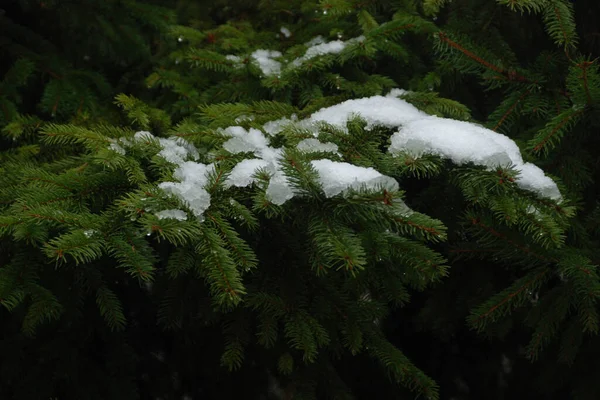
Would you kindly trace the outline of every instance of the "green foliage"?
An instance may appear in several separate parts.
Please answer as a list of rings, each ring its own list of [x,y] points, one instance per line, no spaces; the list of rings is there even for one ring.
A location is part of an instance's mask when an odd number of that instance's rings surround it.
[[[556,357],[577,369],[556,368],[572,378],[598,346],[600,279],[597,272],[600,216],[596,193],[600,84],[597,56],[579,49],[587,39],[576,30],[576,6],[565,0],[413,1],[312,0],[178,3],[176,12],[155,2],[132,1],[15,3],[19,13],[0,14],[2,57],[0,91],[0,322],[7,327],[0,371],[6,378],[0,397],[132,398],[185,396],[236,397],[240,394],[209,380],[235,382],[241,376],[252,378],[257,398],[265,392],[261,379],[291,399],[365,396],[355,377],[378,379],[382,369],[391,383],[390,396],[445,398],[453,390],[432,360],[435,348],[460,346],[444,342],[444,333],[458,343],[468,328],[498,340],[492,344],[518,360],[517,343],[530,361]],[[456,164],[435,155],[387,152],[393,130],[354,116],[342,127],[321,122],[313,133],[301,121],[320,109],[355,98],[387,94],[393,88],[406,88],[399,97],[427,114],[466,121],[480,121],[515,140],[525,159],[548,170],[564,196],[556,202],[518,187],[519,172],[511,166],[488,168]],[[271,165],[256,169],[248,186],[231,185],[229,179],[239,163],[261,156],[255,148],[227,151],[231,126],[268,131],[277,166],[294,194],[284,202],[274,200],[270,183],[279,179]],[[360,187],[329,197],[312,161],[324,159],[374,169],[396,180],[401,190]],[[583,373],[565,384],[549,378],[563,392],[595,398],[600,389],[587,387],[595,378]],[[180,182],[183,167],[206,166],[204,192],[184,201],[181,193],[193,194],[199,183]],[[55,375],[39,379],[48,366],[19,362],[22,348],[33,348],[57,365]],[[337,146],[337,152],[302,152],[297,145],[307,138]],[[97,364],[79,385],[76,381],[76,362]],[[68,341],[100,355],[78,358]],[[483,351],[474,373],[490,361]],[[169,348],[167,360],[148,355]],[[177,211],[177,217],[164,217],[160,211]],[[430,343],[413,339],[434,335]],[[164,188],[177,182],[180,192]],[[499,366],[491,368],[497,381]]]

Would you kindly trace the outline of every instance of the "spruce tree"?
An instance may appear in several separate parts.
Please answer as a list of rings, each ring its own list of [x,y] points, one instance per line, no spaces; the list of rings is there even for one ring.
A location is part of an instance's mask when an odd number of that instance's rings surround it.
[[[256,398],[359,398],[369,394],[351,377],[387,375],[395,385],[385,396],[443,398],[453,389],[439,386],[422,354],[431,353],[426,343],[399,336],[394,323],[416,331],[415,312],[438,337],[445,323],[450,336],[463,332],[464,316],[445,309],[456,300],[459,312],[470,311],[469,326],[491,335],[532,334],[527,356],[534,359],[553,336],[565,343],[560,354],[567,360],[583,363],[571,340],[597,331],[595,298],[598,284],[594,263],[594,236],[583,223],[597,205],[584,202],[583,182],[593,181],[593,164],[581,166],[583,152],[595,144],[583,133],[594,124],[596,69],[593,59],[577,58],[572,7],[566,2],[509,2],[516,11],[533,11],[562,59],[548,73],[542,54],[537,63],[511,53],[493,13],[524,19],[504,4],[489,6],[477,1],[437,2],[297,1],[248,2],[233,8],[226,1],[209,7],[209,16],[190,17],[193,5],[178,3],[181,24],[175,25],[166,10],[140,2],[108,3],[104,11],[126,20],[150,52],[128,85],[116,84],[104,93],[124,89],[92,119],[67,106],[56,122],[44,94],[40,98],[41,116],[25,117],[31,108],[18,111],[18,88],[36,68],[35,61],[20,60],[7,74],[14,111],[2,130],[9,148],[2,153],[0,303],[5,307],[1,395],[10,398],[180,398],[245,396]],[[483,79],[499,101],[495,112],[478,109],[474,120],[467,106],[478,89],[453,91],[471,74]],[[574,389],[580,397],[594,396],[593,379],[565,374],[569,382],[552,390]],[[565,129],[582,130],[581,139],[563,147]],[[463,11],[477,5],[492,12],[486,21]],[[482,27],[492,32],[483,44],[468,39]],[[132,14],[156,30],[155,37],[133,23]],[[146,78],[147,92],[136,83],[152,62],[155,68]],[[553,95],[561,96],[559,113],[554,116]],[[553,172],[551,180],[532,161]],[[100,65],[107,76],[120,70]],[[566,37],[557,21],[568,21]],[[487,129],[474,123],[488,120]],[[525,321],[533,331],[518,327]]]

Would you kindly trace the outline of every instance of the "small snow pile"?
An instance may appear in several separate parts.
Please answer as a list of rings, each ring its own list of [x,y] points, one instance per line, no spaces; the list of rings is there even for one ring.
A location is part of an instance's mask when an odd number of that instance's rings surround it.
[[[280,168],[277,168],[274,173],[271,177],[269,184],[266,191],[266,196],[268,200],[277,205],[282,205],[287,201],[293,198],[295,194],[285,175]]]
[[[260,49],[253,52],[251,56],[258,64],[260,68],[264,75],[276,75],[280,73],[281,69],[281,62],[274,59],[282,56],[282,53],[278,51]]]
[[[304,55],[292,61],[292,66],[300,66],[302,63],[315,57],[327,54],[338,54],[342,52],[347,46],[359,42],[366,40],[364,36],[360,36],[346,41],[336,40],[334,41],[317,43],[309,47]]]
[[[252,184],[254,180],[252,176],[257,170],[270,167],[267,161],[260,159],[246,159],[238,163],[232,170],[223,184],[227,187],[235,186],[238,187],[246,187]]]
[[[524,164],[519,149],[515,143],[507,137],[480,126],[472,123],[430,116],[421,119],[417,119],[406,123],[402,126],[401,130],[392,136],[390,149],[392,153],[407,151],[416,156],[420,156],[424,154],[434,154],[451,160],[459,165],[471,162],[475,164],[492,168],[499,166]]]
[[[298,143],[297,149],[305,153],[320,152],[327,152],[337,154],[339,155],[338,150],[338,146],[335,144],[330,142],[324,143],[321,142],[317,139],[311,138],[307,138],[309,139],[305,139]]]
[[[384,188],[390,191],[399,191],[399,186],[396,180],[390,177],[383,175],[371,167],[367,168],[357,166],[343,162],[337,162],[325,159],[311,161],[312,166],[317,171],[321,185],[326,196],[331,197],[335,196],[350,189],[357,189],[364,188],[374,190]]]
[[[396,97],[388,95],[389,96],[373,96],[373,97],[348,100],[336,105],[322,109],[311,115],[310,120],[314,122],[322,121],[346,129],[346,123],[353,115],[359,115],[367,121],[367,129],[371,128],[376,125],[383,126],[390,128],[396,128],[410,121],[427,117],[428,115],[407,102]]]
[[[174,164],[179,164],[188,158],[191,158],[197,160],[199,156],[197,149],[183,138],[159,138],[147,131],[140,131],[135,133],[132,141],[126,138],[110,139],[110,143],[109,148],[114,151],[122,155],[126,155],[126,151],[123,146],[128,147],[132,146],[134,142],[157,140],[162,148],[158,155],[170,162]]]
[[[269,76],[279,75],[283,69],[290,66],[297,67],[306,61],[318,56],[329,54],[338,54],[349,45],[366,40],[364,36],[360,36],[346,41],[337,40],[329,42],[325,41],[322,36],[318,36],[305,44],[309,47],[303,56],[297,58],[287,65],[276,59],[282,57],[282,53],[274,50],[259,49],[253,52],[250,57],[256,62],[264,75]],[[226,59],[232,61],[238,68],[241,67],[242,57],[235,55],[226,55]],[[280,31],[287,37],[291,36],[291,32],[283,26]]]
[[[155,215],[160,219],[174,219],[182,221],[187,220],[187,215],[184,211],[177,209],[167,209],[169,210],[164,210],[156,213]]]
[[[158,138],[147,131],[138,131],[133,138],[133,142],[157,140],[161,146],[161,150],[157,155],[174,164],[178,165],[174,172],[174,176],[180,182],[164,182],[157,185],[167,193],[174,195],[186,203],[195,216],[200,216],[210,206],[210,195],[204,188],[208,180],[209,174],[214,171],[214,164],[207,165],[186,159],[191,158],[196,161],[199,157],[197,149],[190,143],[181,138]],[[177,210],[165,210],[155,214],[160,218],[188,219],[183,211]],[[126,151],[115,142],[111,140],[110,148],[123,155]],[[117,140],[124,145],[131,146],[132,142],[126,138],[121,138]]]
[[[242,152],[248,152],[263,150],[268,144],[267,140],[262,132],[256,129],[252,128],[247,132],[243,127],[236,126],[225,128],[224,133],[233,137],[223,144],[224,149],[234,154]]]
[[[272,75],[279,74],[281,70],[281,63],[274,58],[282,57],[282,53],[278,51],[260,49],[253,52],[250,57],[256,62],[264,75]],[[225,55],[226,59],[233,62],[236,68],[242,68],[242,57],[235,55]]]
[[[326,42],[325,38],[323,36],[319,35],[313,38],[309,41],[305,43],[305,46],[310,47],[322,44]]]
[[[180,182],[163,182],[157,185],[167,193],[174,195],[183,201],[190,209],[194,215],[201,216],[206,209],[210,206],[210,194],[206,191],[204,187],[208,182],[209,175],[214,171],[214,164],[207,165],[190,161],[185,161],[174,170],[174,176]]]
[[[109,139],[110,141],[110,143],[109,148],[119,154],[124,155],[126,154],[126,150],[118,143],[117,144],[117,140],[113,139]]]
[[[272,175],[266,191],[267,198],[274,204],[281,205],[294,197],[295,193],[287,178],[283,172],[279,163],[281,158],[282,150],[270,147],[266,138],[260,131],[252,128],[248,131],[242,127],[236,126],[227,128],[223,131],[232,136],[224,145],[225,149],[234,154],[242,152],[252,152],[259,158],[243,160],[234,167],[224,183],[226,187],[246,187],[255,182],[254,176],[259,169],[264,169]],[[363,187],[371,189],[384,187],[391,191],[398,190],[398,184],[393,178],[385,176],[371,168],[360,167],[345,163],[324,159],[310,161],[317,173],[320,185],[327,197],[335,196],[352,188],[357,189]],[[338,149],[334,143],[322,143],[316,139],[305,139],[296,146],[300,151],[311,152],[323,151],[336,153]]]
[[[298,122],[298,119],[295,113],[289,118],[283,117],[283,118],[265,123],[263,126],[263,130],[268,134],[272,136],[277,134],[281,132],[289,125]]]
[[[182,138],[158,138],[147,131],[139,131],[134,136],[134,141],[153,140],[158,139],[160,146],[161,144],[162,150],[157,154],[173,164],[179,164],[189,157],[197,160],[199,156],[198,152],[194,146]]]
[[[557,200],[562,198],[556,185],[540,168],[533,164],[524,162],[517,145],[508,137],[473,123],[432,116],[423,119],[413,120],[403,125],[399,131],[391,137],[390,153],[407,152],[416,156],[427,154],[437,155],[452,160],[455,164],[460,165],[471,163],[493,169],[497,167],[508,167],[513,166],[520,173],[516,179],[517,185],[523,189],[535,192],[541,196]]]
[[[291,33],[289,29],[285,27],[282,26],[280,29],[280,32],[287,38],[289,38],[291,35]]]
[[[518,147],[510,138],[473,123],[428,115],[407,102],[396,97],[406,92],[399,90],[393,90],[386,96],[376,96],[347,101],[315,112],[309,119],[316,124],[321,121],[346,129],[345,124],[353,115],[359,115],[368,122],[367,128],[378,125],[390,128],[399,128],[399,131],[392,135],[389,150],[392,154],[407,152],[416,156],[427,154],[437,155],[451,160],[458,165],[470,163],[490,168],[513,166],[519,173],[516,182],[519,187],[536,193],[541,196],[557,200],[563,199],[557,186],[541,169],[533,164],[524,162]]]
[[[265,169],[272,175],[266,191],[267,198],[272,202],[280,205],[294,196],[293,190],[289,184],[279,165],[279,161],[283,150],[270,147],[268,141],[261,131],[252,128],[248,131],[239,126],[225,128],[224,132],[233,137],[224,143],[224,149],[234,154],[245,152],[252,152],[259,158],[243,160],[234,167],[225,181],[223,186],[228,187],[234,186],[239,187],[246,187],[255,182],[254,175],[259,169]]]
[[[225,57],[227,60],[232,61],[237,68],[241,68],[242,67],[241,62],[242,62],[242,58],[240,56],[232,55],[226,55],[226,57]]]

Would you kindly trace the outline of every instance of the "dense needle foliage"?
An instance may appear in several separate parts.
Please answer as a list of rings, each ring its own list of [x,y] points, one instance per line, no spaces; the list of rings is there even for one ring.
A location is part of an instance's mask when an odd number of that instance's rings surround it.
[[[598,6],[594,1],[540,0],[355,0],[167,1],[14,0],[0,6],[0,393],[2,399],[264,398],[484,398],[597,399],[600,393],[594,367],[598,346],[600,279],[597,274],[600,217],[597,162],[600,94]],[[318,111],[350,100],[385,95],[395,88],[407,89],[394,97],[399,103],[442,118],[478,123],[515,141],[524,160],[540,166],[555,182],[563,198],[553,199],[520,185],[518,166],[463,163],[438,152],[387,151],[401,125],[386,123],[384,117],[353,115],[339,123],[305,124]],[[390,179],[333,192],[320,165],[363,171],[371,168]],[[246,184],[231,184],[246,162],[261,164]],[[288,184],[294,194],[280,199]],[[279,158],[271,165],[264,160],[277,153]]]

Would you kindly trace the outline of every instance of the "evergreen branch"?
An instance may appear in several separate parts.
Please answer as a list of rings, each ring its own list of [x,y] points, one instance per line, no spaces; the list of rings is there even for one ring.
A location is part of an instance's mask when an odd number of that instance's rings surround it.
[[[193,48],[189,48],[184,55],[185,60],[190,64],[197,67],[211,71],[222,72],[233,72],[232,62],[224,57],[224,56],[218,53],[202,49]]]
[[[261,313],[258,317],[258,321],[257,332],[258,343],[268,349],[274,347],[275,344],[278,338],[278,320],[274,316],[265,313]]]
[[[415,366],[412,363],[402,352],[378,334],[368,334],[366,338],[369,353],[383,365],[389,372],[391,376],[396,382],[401,383],[412,391],[424,396],[429,399],[435,400],[439,399],[439,387],[434,381]]]
[[[584,332],[589,332],[597,334],[600,328],[600,316],[598,315],[597,302],[600,297],[600,278],[597,272],[597,267],[591,264],[587,258],[575,252],[565,254],[558,264],[562,276],[572,283],[575,292],[578,296],[576,302],[576,306],[580,315],[581,324]]]
[[[244,347],[240,340],[230,340],[226,345],[225,350],[221,357],[221,365],[226,367],[230,371],[234,371],[240,368],[242,364],[244,357]]]
[[[112,234],[106,238],[106,246],[107,252],[119,262],[119,267],[124,268],[133,276],[143,281],[151,281],[154,268],[154,262],[155,258],[151,248],[143,237],[134,236],[124,233]]]
[[[487,233],[495,237],[500,239],[506,243],[516,248],[520,251],[526,254],[545,262],[556,262],[557,260],[537,253],[533,251],[528,247],[524,246],[509,238],[505,235],[484,223],[480,218],[474,215],[468,215],[467,217],[470,223],[474,226],[479,228],[483,230]]]
[[[385,239],[389,247],[390,253],[388,258],[392,260],[397,260],[408,267],[403,270],[402,281],[407,281],[414,288],[420,290],[424,289],[430,282],[435,282],[448,275],[448,268],[444,263],[446,262],[445,258],[435,251],[421,243],[417,242],[392,234],[386,234]]]
[[[269,293],[260,291],[248,295],[245,302],[247,308],[249,307],[263,315],[268,315],[279,318],[291,311],[291,308],[287,306],[284,300],[279,296]]]
[[[23,319],[22,328],[23,332],[29,336],[33,336],[37,327],[45,322],[50,322],[58,319],[63,312],[63,307],[55,296],[48,290],[36,284],[30,284],[27,289],[30,294],[32,303],[29,306]]]
[[[77,144],[82,144],[91,150],[95,150],[101,147],[107,147],[109,144],[109,139],[106,137],[92,130],[73,125],[67,125],[47,124],[42,127],[41,132],[43,136],[42,141],[48,144],[60,145]]]
[[[74,259],[76,265],[83,263],[88,263],[101,257],[103,253],[104,242],[98,238],[92,237],[81,230],[77,230],[59,236],[49,241],[44,248],[46,255],[61,261],[68,255]]]
[[[453,100],[444,98],[440,98],[438,92],[412,92],[401,95],[401,98],[414,105],[421,110],[431,115],[461,120],[471,120],[470,110],[465,105]]]
[[[508,288],[494,296],[489,300],[483,304],[475,308],[467,319],[469,325],[481,332],[484,330],[488,322],[497,320],[502,316],[509,314],[512,310],[524,304],[530,294],[539,289],[544,282],[549,278],[549,268],[539,268],[519,279]]]
[[[256,267],[258,261],[254,253],[248,244],[242,239],[240,237],[233,227],[217,213],[206,213],[206,217],[213,223],[213,227],[219,230],[222,239],[233,254],[236,261],[243,271],[248,271]]]
[[[353,276],[362,270],[367,264],[366,254],[359,237],[350,228],[331,222],[322,221],[318,216],[313,216],[309,221],[308,232],[318,253],[323,259],[328,267],[332,267],[337,270],[342,269],[346,270]]]
[[[408,175],[419,179],[424,178],[431,178],[441,173],[443,164],[442,159],[438,156],[425,154],[418,157],[406,152],[402,152],[395,155],[393,160],[398,169],[397,174],[401,176]]]
[[[541,301],[534,307],[530,313],[534,315],[537,321],[535,330],[526,351],[527,357],[532,361],[536,359],[539,353],[550,341],[556,334],[559,329],[561,324],[568,316],[571,306],[571,300],[568,286],[561,286],[553,289],[549,292],[545,294]],[[533,319],[531,315],[527,319]]]
[[[280,373],[284,375],[289,375],[293,372],[294,368],[294,360],[292,356],[289,352],[286,352],[279,357],[277,364],[277,368]]]
[[[590,93],[590,89],[588,79],[588,68],[594,64],[593,62],[585,61],[577,65],[579,66],[577,67],[581,68],[582,72],[582,76],[584,89],[585,90],[587,103],[588,105],[592,103],[592,98]]]
[[[440,9],[448,2],[452,0],[423,0],[422,5],[425,15],[429,16],[433,16],[437,15],[440,11]]]
[[[357,16],[358,24],[362,27],[363,32],[367,33],[376,29],[379,25],[377,22],[369,12],[363,9],[357,12]]]
[[[565,51],[576,46],[578,41],[575,24],[573,8],[572,4],[563,0],[553,0],[548,1],[543,11],[543,17],[547,32],[555,42],[558,45],[562,45]]]
[[[510,115],[514,112],[516,108],[523,99],[530,93],[532,89],[530,88],[522,92],[516,100],[512,99],[513,96],[508,97],[502,102],[505,103],[509,99],[512,103],[500,118],[496,124],[492,129],[493,131],[497,131],[500,127]],[[499,108],[500,109],[501,105]]]
[[[322,190],[318,181],[318,173],[303,153],[296,149],[292,148],[286,148],[283,153],[280,161],[279,161],[283,171],[295,192],[305,194],[317,199],[322,197],[321,192]]]
[[[488,62],[462,46],[458,43],[450,39],[446,33],[441,31],[436,35],[441,41],[447,44],[451,47],[457,50],[469,58],[488,69],[489,69],[502,75],[506,72],[502,68]]]
[[[512,11],[517,10],[521,12],[540,12],[547,3],[547,0],[496,0],[500,4],[507,5]]]
[[[8,71],[5,74],[0,85],[0,93],[5,96],[16,94],[16,90],[21,87],[24,86],[31,77],[35,70],[35,64],[30,60],[22,58],[15,61]]]
[[[534,138],[529,141],[529,146],[534,153],[544,152],[547,155],[551,149],[555,147],[561,139],[563,135],[571,130],[580,120],[586,110],[585,108],[575,108],[575,107],[564,111],[555,117],[541,130],[536,134]]]
[[[303,351],[303,360],[310,363],[315,362],[318,354],[318,348],[326,345],[329,341],[329,337],[326,329],[313,317],[304,310],[298,310],[286,319],[284,323],[284,328],[285,336],[288,340],[288,342],[292,348]]]
[[[14,289],[6,295],[0,298],[0,304],[5,307],[9,311],[13,311],[17,307],[22,304],[23,304],[28,294],[22,289]]]
[[[210,286],[211,293],[214,297],[215,302],[220,306],[225,307],[236,306],[241,300],[241,296],[246,294],[240,275],[236,268],[236,265],[219,234],[212,228],[207,227],[202,230],[201,242],[196,247],[196,252],[206,258],[201,268],[206,272],[206,276]]]
[[[435,220],[423,214],[415,212],[409,213],[408,216],[405,212],[398,215],[393,216],[393,222],[396,229],[403,234],[413,235],[420,238],[434,242],[442,241],[446,240],[446,228],[441,221]]]
[[[239,222],[249,230],[253,232],[257,230],[260,226],[258,221],[250,209],[249,209],[243,204],[232,198],[231,198],[227,207],[223,207],[222,211],[229,219],[233,219],[235,222]]]
[[[101,313],[111,330],[115,330],[119,331],[124,329],[126,322],[121,303],[115,293],[106,286],[102,285],[96,290],[96,303]]]
[[[196,258],[194,252],[187,248],[183,247],[177,247],[169,257],[166,270],[168,275],[173,279],[192,270],[196,269],[197,263]]]
[[[396,40],[403,36],[406,31],[415,31],[428,34],[437,31],[438,29],[436,25],[416,15],[401,14],[403,15],[398,15],[392,20],[384,23],[368,31],[365,31],[367,37],[373,39],[380,40],[383,38],[389,40]]]
[[[580,107],[584,106],[589,107],[593,106],[600,101],[600,72],[597,60],[592,61],[582,58],[572,64],[569,69],[566,82],[572,101],[576,106]]]
[[[436,34],[439,48],[439,44],[444,44],[464,55],[468,59],[472,61],[486,69],[501,75],[501,76],[509,81],[524,82],[531,83],[530,80],[521,74],[514,70],[507,70],[488,61],[474,52],[468,49],[456,41],[451,39],[446,32],[441,31]]]

